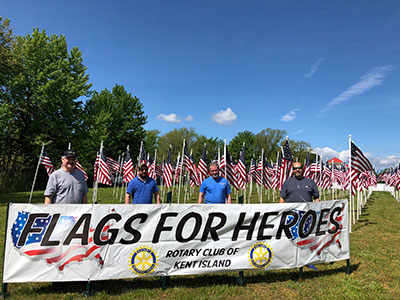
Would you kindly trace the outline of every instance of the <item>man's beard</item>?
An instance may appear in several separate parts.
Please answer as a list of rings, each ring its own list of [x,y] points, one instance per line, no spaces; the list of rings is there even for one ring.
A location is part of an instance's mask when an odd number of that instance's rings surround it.
[[[144,180],[148,178],[148,174],[139,174],[139,177]]]
[[[300,179],[299,180],[304,178],[303,174],[301,174],[297,176],[295,174],[296,179]]]

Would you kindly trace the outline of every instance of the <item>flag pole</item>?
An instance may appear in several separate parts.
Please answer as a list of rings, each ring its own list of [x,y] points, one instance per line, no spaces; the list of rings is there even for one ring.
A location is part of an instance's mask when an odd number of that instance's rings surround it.
[[[263,192],[262,188],[264,184],[264,148],[262,148],[261,161],[261,183],[260,190],[261,188],[260,197],[260,204],[264,203],[263,202]]]
[[[162,168],[162,175],[160,179],[160,183],[162,190],[162,203],[164,203],[164,199],[166,190],[165,183],[163,179],[164,178],[165,162],[165,157],[163,154],[163,161],[161,170]]]
[[[179,175],[178,193],[178,199],[177,203],[181,202],[180,201],[180,192],[182,180],[182,175],[184,167],[183,165],[184,159],[184,152],[185,142],[185,138],[183,141],[182,153],[181,162],[181,171]]]
[[[100,150],[98,156],[99,154],[99,159],[98,163],[97,170],[96,180],[94,186],[92,198],[93,204],[96,204],[97,202],[97,198],[98,184],[98,180],[100,168],[100,161],[102,152],[103,142],[102,140],[101,143]],[[96,159],[97,161],[97,156]]]
[[[31,202],[33,191],[37,176],[38,171],[40,164],[41,158],[43,153],[44,147],[44,143],[42,144],[42,148],[40,154],[40,155],[36,169],[34,179],[32,185],[30,194],[29,201],[28,203],[30,204]]]
[[[118,172],[118,178],[121,177],[122,177],[121,187],[123,184],[123,167],[124,157],[124,153],[122,153],[121,156],[120,166]],[[117,184],[116,193],[115,192],[115,197],[118,198],[119,192],[119,184]],[[127,146],[127,149],[129,149],[129,146]]]
[[[223,158],[224,156],[225,167],[224,171],[225,179],[227,179],[227,163],[226,148],[226,139],[224,139],[224,151]]]
[[[114,178],[114,184],[112,196],[113,195],[114,197],[116,188],[116,184],[118,177],[119,169],[118,169]],[[119,155],[118,160],[118,164],[120,167],[120,163],[121,155]]]
[[[245,176],[246,175],[244,179],[245,180],[244,189],[242,190],[244,198],[243,203],[246,203],[246,196],[247,180],[248,179],[247,176],[246,167],[243,161],[244,166],[245,174],[246,172]],[[243,142],[243,147],[245,150],[245,142]],[[244,154],[245,156],[245,153]]]
[[[352,215],[351,217],[352,211],[352,169],[351,150],[351,135],[349,135],[349,219],[349,232],[351,233],[352,231],[351,226],[352,228],[352,223],[351,225],[352,219]]]

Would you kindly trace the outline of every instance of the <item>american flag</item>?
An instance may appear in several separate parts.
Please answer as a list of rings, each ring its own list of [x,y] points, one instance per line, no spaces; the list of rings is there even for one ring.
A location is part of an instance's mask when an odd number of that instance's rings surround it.
[[[168,152],[167,160],[164,169],[163,177],[164,177],[165,186],[168,190],[172,185],[172,181],[173,183],[172,172],[171,154],[171,150],[172,152],[171,145]]]
[[[304,175],[302,176],[306,177],[311,178],[311,168],[310,164],[311,166],[310,155],[310,151],[307,152],[307,157],[306,162],[304,168]]]
[[[147,164],[148,163],[147,160],[147,155],[143,145],[143,141],[141,144],[139,156],[139,166],[143,164]]]
[[[245,145],[243,145],[240,156],[240,158],[236,167],[237,172],[238,184],[238,185],[242,190],[246,188],[247,178],[245,163]]]
[[[232,166],[231,159],[228,149],[227,145],[225,143],[224,148],[224,154],[221,159],[221,163],[220,168],[222,173],[225,178],[226,175],[226,178],[230,184],[238,190],[239,189],[233,168]]]
[[[44,260],[47,264],[56,266],[59,271],[63,271],[65,267],[72,263],[82,262],[83,260],[96,261],[101,268],[104,263],[103,259],[100,254],[101,247],[94,244],[93,239],[94,228],[90,228],[89,233],[88,245],[84,245],[73,243],[69,245],[47,246],[39,246],[49,225],[54,215],[51,215],[46,218],[36,218],[33,228],[38,228],[42,230],[37,233],[30,233],[22,246],[18,245],[19,239],[31,212],[19,211],[11,229],[12,242],[15,248],[22,254],[32,260]],[[64,240],[67,235],[76,224],[78,218],[74,216],[60,216],[52,233],[52,237],[56,240]],[[109,239],[107,231],[111,226],[111,223],[104,227],[100,238],[104,241]]]
[[[281,165],[281,160],[278,156],[278,159],[276,163],[273,168],[273,175],[271,179],[271,188],[275,190],[278,188],[279,184],[280,175]]]
[[[308,236],[304,238],[301,237],[299,233],[299,228],[300,222],[302,218],[306,212],[299,210],[292,210],[297,213],[299,217],[297,223],[291,227],[292,242],[299,246],[303,248],[308,248],[311,252],[315,251],[318,256],[320,256],[324,249],[336,244],[341,249],[341,244],[339,240],[339,236],[343,227],[343,213],[345,205],[346,204],[342,203],[341,213],[336,216],[335,220],[339,225],[339,229],[336,233],[330,234],[327,229],[324,235],[315,235],[316,226],[311,226],[315,221],[313,221],[313,216],[309,215],[305,221],[303,227],[303,233]],[[336,226],[334,224],[332,228],[332,225],[329,221],[330,215],[328,214],[324,216],[327,222],[327,228],[332,229]],[[290,223],[293,219],[293,215],[289,215],[286,220],[286,225]],[[318,221],[320,215],[320,211],[316,211],[317,221]]]
[[[174,171],[175,170],[174,176],[175,182],[178,182],[180,174],[181,174],[182,170],[182,166],[181,159],[180,155],[178,155],[175,167]]]
[[[163,172],[162,165],[156,163],[155,168],[155,170],[156,176],[160,177],[163,176]]]
[[[100,183],[111,186],[112,184],[111,179],[111,175],[109,167],[107,163],[106,162],[106,158],[101,148],[99,160],[99,166],[97,172],[98,173],[97,180]]]
[[[118,172],[119,168],[119,163],[117,161],[110,157],[106,156],[106,162],[109,167],[111,173],[117,174],[116,173]]]
[[[204,181],[209,175],[207,165],[207,159],[206,144],[204,144],[204,145],[201,158],[200,159],[198,165],[198,169],[199,179],[200,183]]]
[[[256,168],[254,160],[254,158],[252,158],[251,161],[248,175],[249,179],[248,181],[254,182],[255,180],[256,182]]]
[[[75,163],[76,169],[77,169],[83,172],[85,180],[86,182],[88,178],[88,176],[87,174],[80,163],[78,159],[76,159],[76,165]]]
[[[148,175],[151,179],[152,178],[156,180],[157,177],[155,168],[156,160],[148,159],[149,167],[148,171]]]
[[[40,164],[44,166],[49,177],[55,170],[54,166],[52,163],[47,153],[43,146],[43,149],[40,158]]]
[[[94,179],[95,183],[97,181],[98,171],[100,156],[100,152],[97,152],[96,159],[94,165]]]
[[[279,190],[281,190],[284,182],[286,179],[292,176],[292,171],[293,159],[289,145],[288,140],[286,140],[283,149],[283,155],[279,181]]]
[[[374,169],[372,165],[368,159],[356,145],[352,142],[351,143],[351,168],[355,170],[359,173],[361,173],[365,171],[369,171],[374,172]]]
[[[127,148],[127,150],[125,160],[123,166],[123,178],[124,182],[130,182],[135,177],[133,167],[133,163],[130,155],[129,148]]]
[[[199,186],[198,172],[197,169],[196,164],[195,164],[193,155],[191,152],[190,157],[190,158],[192,165],[192,167],[189,173],[190,181],[190,187]]]
[[[328,166],[328,164],[327,163],[324,167],[323,172],[322,171],[323,175],[322,188],[325,189],[329,188],[331,186],[332,182],[332,172]]]
[[[191,169],[193,169],[193,163],[190,157],[189,151],[188,150],[186,146],[186,143],[184,143],[183,152],[183,165],[188,172],[190,172]]]
[[[271,182],[269,174],[269,169],[267,173],[268,164],[264,156],[262,155],[260,159],[260,161],[258,165],[257,170],[259,172],[260,176],[260,184],[264,185],[265,188],[268,189],[271,187]]]

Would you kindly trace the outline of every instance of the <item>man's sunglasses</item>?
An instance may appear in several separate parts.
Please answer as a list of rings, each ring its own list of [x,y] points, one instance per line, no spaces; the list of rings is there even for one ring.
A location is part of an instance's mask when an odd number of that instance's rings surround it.
[[[293,167],[293,170],[301,170],[303,168],[301,167]]]

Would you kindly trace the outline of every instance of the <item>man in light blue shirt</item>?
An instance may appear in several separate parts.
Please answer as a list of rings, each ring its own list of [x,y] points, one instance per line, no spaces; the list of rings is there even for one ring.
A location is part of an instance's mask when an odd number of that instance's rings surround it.
[[[227,180],[219,175],[219,167],[217,163],[211,163],[209,167],[209,171],[211,176],[207,178],[203,181],[201,185],[200,190],[198,201],[199,205],[203,203],[203,198],[205,198],[205,204],[217,204],[226,203],[231,204],[231,191],[230,186]]]

